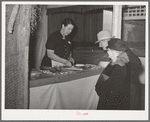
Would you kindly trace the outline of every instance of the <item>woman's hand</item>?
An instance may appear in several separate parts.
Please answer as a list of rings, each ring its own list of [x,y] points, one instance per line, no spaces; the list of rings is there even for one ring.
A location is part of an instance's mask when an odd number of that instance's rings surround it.
[[[69,60],[73,65],[75,62],[73,58],[71,57],[70,56]]]
[[[64,63],[65,66],[67,66],[71,67],[72,65],[70,61],[66,60]]]

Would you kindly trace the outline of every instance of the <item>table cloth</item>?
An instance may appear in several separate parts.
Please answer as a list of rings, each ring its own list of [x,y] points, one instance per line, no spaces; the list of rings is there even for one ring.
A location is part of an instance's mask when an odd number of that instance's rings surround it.
[[[102,70],[92,70],[94,71],[83,72],[81,73],[64,76],[58,78],[58,77],[47,78],[45,79],[40,79],[31,81],[30,90],[30,109],[70,109],[90,110],[95,109],[97,108],[98,98],[98,97],[95,91],[95,85],[99,77]],[[42,83],[39,86],[38,84]]]

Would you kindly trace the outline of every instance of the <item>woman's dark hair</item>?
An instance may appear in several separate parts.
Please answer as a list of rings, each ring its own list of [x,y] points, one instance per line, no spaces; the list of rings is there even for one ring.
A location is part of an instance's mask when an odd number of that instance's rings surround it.
[[[61,25],[65,24],[63,25],[66,26],[69,24],[72,24],[74,27],[75,25],[74,21],[70,18],[67,18],[63,20]]]
[[[74,27],[72,31],[67,37],[72,38],[73,39],[76,34],[77,34],[78,30],[77,26],[71,18],[65,18],[62,22],[61,26],[62,25],[64,24],[64,26],[67,26],[68,24],[72,24]]]

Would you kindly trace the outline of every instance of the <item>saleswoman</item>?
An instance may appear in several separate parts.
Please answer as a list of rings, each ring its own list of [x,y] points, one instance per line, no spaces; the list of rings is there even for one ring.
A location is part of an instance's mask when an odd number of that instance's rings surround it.
[[[69,36],[73,30],[75,26],[75,25],[74,21],[70,18],[67,18],[63,20],[61,25],[61,29],[60,30],[55,32],[50,35],[47,41],[46,46],[46,52],[44,58],[42,60],[41,67],[45,66],[47,67],[56,66],[54,65],[59,65],[72,66],[72,63],[74,63],[74,59],[72,57],[72,52],[71,54],[72,48],[72,43],[70,39],[69,40]]]
[[[129,110],[130,102],[130,89],[131,75],[131,71],[130,62],[129,58],[126,53],[127,48],[125,47],[124,43],[117,39],[112,39],[112,40],[108,42],[107,52],[109,57],[112,60],[104,70],[98,80],[96,86],[96,91],[99,97],[99,100],[97,109],[100,110]]]

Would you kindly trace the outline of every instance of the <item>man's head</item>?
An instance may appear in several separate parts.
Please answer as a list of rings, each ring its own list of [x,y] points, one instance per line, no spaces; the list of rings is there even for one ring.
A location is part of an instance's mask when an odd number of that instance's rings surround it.
[[[108,40],[109,42],[111,38],[113,38],[109,30],[104,30],[100,31],[97,35],[97,39],[99,40],[94,43],[99,43],[100,47],[102,47],[105,51],[106,49],[106,48],[108,45]]]

